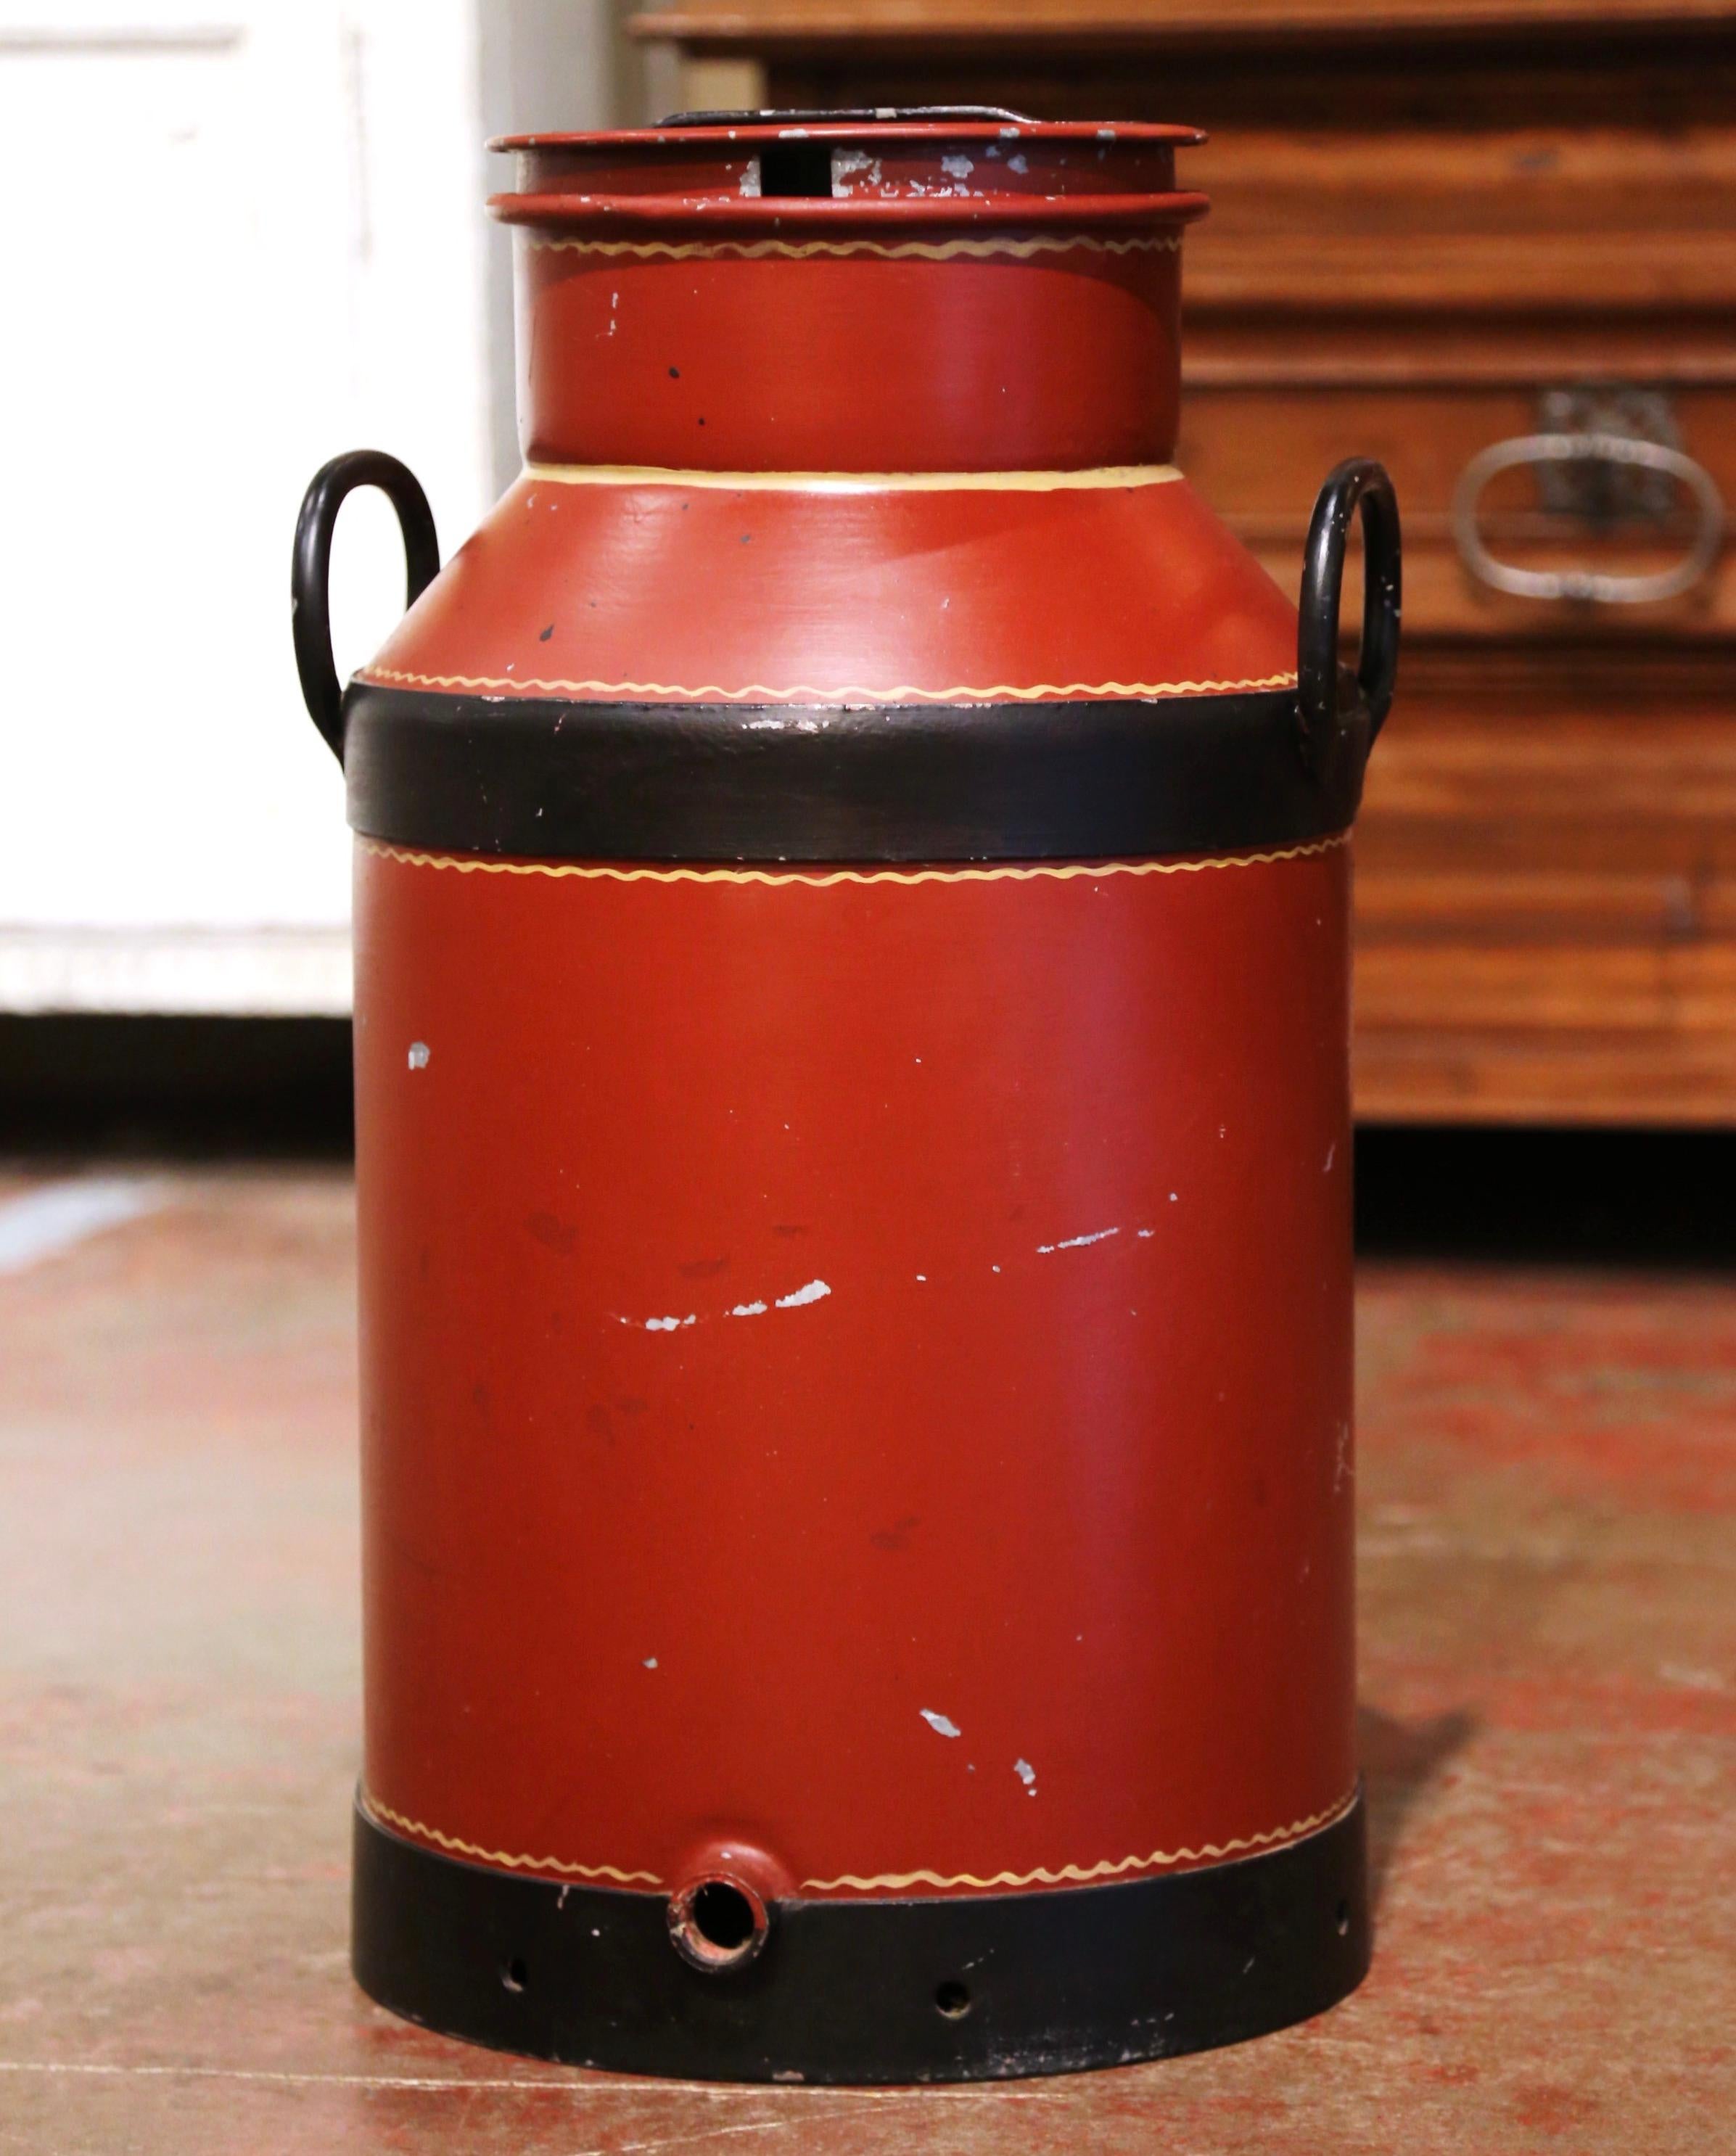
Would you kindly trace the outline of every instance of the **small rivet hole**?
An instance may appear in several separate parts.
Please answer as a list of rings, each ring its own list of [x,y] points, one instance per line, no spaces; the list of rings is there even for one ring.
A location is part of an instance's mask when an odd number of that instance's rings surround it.
[[[1348,1901],[1342,1898],[1338,1904],[1336,1912],[1336,1929],[1340,1937],[1347,1936],[1349,1929],[1349,1911]]]
[[[950,2020],[961,2020],[969,2014],[973,2003],[969,1988],[955,1979],[941,1982],[935,1992],[935,2005],[942,2015]]]
[[[500,1976],[504,1988],[513,1993],[521,1993],[526,1989],[528,1981],[528,1974],[526,1963],[521,1958],[514,1958],[504,1965]]]

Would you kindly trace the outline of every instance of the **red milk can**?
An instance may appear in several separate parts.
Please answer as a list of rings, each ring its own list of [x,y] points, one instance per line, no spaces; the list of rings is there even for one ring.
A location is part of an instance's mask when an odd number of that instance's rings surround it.
[[[1400,600],[1396,506],[1377,465],[1342,465],[1319,498],[1298,613],[1176,473],[1179,240],[1204,203],[1173,183],[1181,127],[1055,125],[952,111],[684,117],[650,132],[517,139],[518,187],[491,205],[517,234],[525,472],[444,571],[416,481],[383,455],[340,457],[311,486],[295,545],[296,651],[310,710],[345,767],[354,829],[367,1739],[356,1826],[355,1969],[367,1990],[415,2021],[509,2050],[635,2071],[752,2080],[889,2082],[1061,2071],[1225,2043],[1321,2010],[1357,1984],[1368,1960],[1363,1819],[1353,1747],[1348,831],[1394,678]],[[357,484],[383,487],[404,526],[413,606],[378,657],[340,691],[326,627],[326,559],[339,502]],[[1360,506],[1368,576],[1359,675],[1337,657],[1344,543]]]

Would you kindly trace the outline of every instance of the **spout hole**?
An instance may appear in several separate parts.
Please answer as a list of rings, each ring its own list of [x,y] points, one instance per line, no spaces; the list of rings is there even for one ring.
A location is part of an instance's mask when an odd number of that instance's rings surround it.
[[[752,1904],[738,1888],[722,1881],[709,1881],[699,1887],[692,1900],[692,1921],[700,1936],[711,1947],[723,1952],[734,1952],[747,1943],[756,1929]]]
[[[935,2005],[940,2014],[949,2020],[961,2020],[970,2013],[973,2002],[969,1989],[963,1984],[955,1979],[942,1981],[937,1987],[935,1994]]]
[[[761,197],[790,198],[830,198],[833,193],[831,155],[829,145],[806,141],[787,141],[768,146],[761,152]]]
[[[670,1936],[678,1950],[695,1967],[714,1973],[751,1961],[763,1945],[769,1923],[765,1905],[756,1892],[737,1881],[715,1876],[692,1881],[670,1898],[668,1917]]]
[[[528,1980],[527,1966],[522,1958],[514,1958],[504,1965],[501,1973],[501,1979],[504,1988],[513,1994],[521,1993],[526,1989]]]

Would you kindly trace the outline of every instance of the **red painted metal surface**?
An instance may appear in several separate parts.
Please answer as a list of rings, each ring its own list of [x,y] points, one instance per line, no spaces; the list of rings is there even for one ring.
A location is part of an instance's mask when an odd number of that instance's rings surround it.
[[[626,481],[605,485],[522,476],[398,628],[362,676],[382,683],[516,695],[681,701],[942,702],[1281,685],[1295,680],[1296,610],[1183,481],[1129,478],[1122,485],[1046,490],[845,492]]]
[[[594,138],[521,138],[521,192],[496,198],[496,213],[519,228],[522,430],[533,458],[684,466],[886,470],[1106,465],[1162,459],[1171,452],[1177,425],[1179,234],[1205,201],[1174,190],[1174,148],[1192,130],[953,125],[767,127]],[[773,160],[795,155],[825,167],[824,190],[779,197]]]
[[[398,1833],[481,1864],[667,1892],[722,1860],[768,1897],[974,1893],[1133,1878],[1281,1845],[1342,1813],[1353,1794],[1346,835],[1220,857],[793,870],[448,857],[362,842],[358,854],[357,1022],[366,1489],[368,1803]],[[439,696],[880,706],[1194,696],[1295,685],[1295,611],[1173,472],[1178,232],[1199,201],[1173,192],[1174,131],[961,131],[852,130],[873,198],[768,200],[741,191],[761,139],[528,145],[519,196],[526,430],[533,469],[420,600],[363,679]]]
[[[462,1840],[474,1856],[652,1888],[678,1882],[701,1843],[747,1844],[803,1893],[968,1890],[1124,1876],[1289,1838],[1343,1806],[1353,1784],[1345,852],[1336,845],[1260,865],[953,877],[524,873],[361,854],[357,896],[370,1797],[391,1824]]]

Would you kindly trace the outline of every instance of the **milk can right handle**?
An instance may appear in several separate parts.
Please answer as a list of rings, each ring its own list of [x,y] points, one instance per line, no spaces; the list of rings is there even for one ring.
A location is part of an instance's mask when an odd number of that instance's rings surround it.
[[[1323,757],[1340,722],[1338,644],[1340,604],[1346,542],[1352,516],[1361,508],[1364,544],[1364,602],[1358,686],[1369,716],[1370,742],[1378,732],[1391,705],[1396,672],[1401,604],[1400,531],[1395,491],[1384,467],[1371,459],[1353,459],[1342,463],[1328,475],[1317,499],[1306,546],[1298,632],[1298,700],[1305,747],[1312,757]]]
[[[339,510],[348,494],[358,486],[373,485],[387,495],[398,517],[406,557],[406,606],[412,604],[439,572],[439,543],[432,511],[419,482],[405,465],[381,451],[362,450],[341,454],[321,467],[311,483],[302,501],[295,532],[292,571],[292,619],[295,660],[304,699],[315,726],[342,763],[343,752],[342,692],[331,651],[328,592],[331,545]]]

